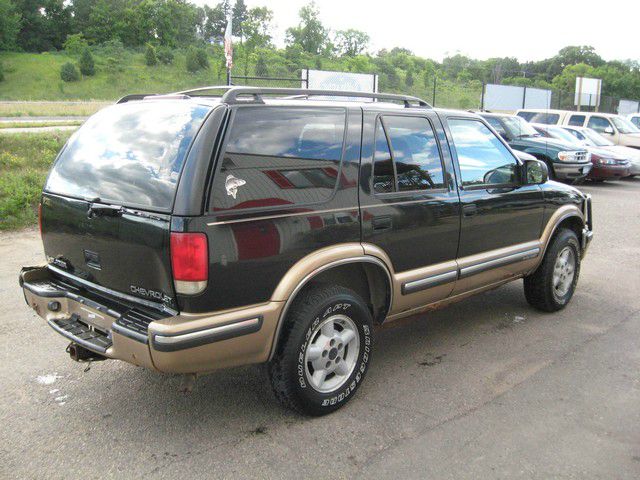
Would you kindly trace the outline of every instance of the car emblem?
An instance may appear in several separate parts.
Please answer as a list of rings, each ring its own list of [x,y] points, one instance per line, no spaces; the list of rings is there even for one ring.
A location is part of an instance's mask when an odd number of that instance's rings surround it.
[[[233,197],[233,199],[236,199],[237,193],[238,188],[246,184],[245,180],[237,178],[232,175],[228,175],[225,182],[225,186],[227,194],[228,195]]]

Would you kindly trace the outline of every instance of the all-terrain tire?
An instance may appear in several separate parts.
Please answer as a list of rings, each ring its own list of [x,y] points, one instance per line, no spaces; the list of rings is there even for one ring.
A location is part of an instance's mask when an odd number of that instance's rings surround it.
[[[572,230],[563,228],[557,232],[552,239],[541,263],[532,274],[524,278],[524,293],[529,304],[538,309],[547,312],[553,312],[563,309],[570,302],[576,287],[580,270],[580,257],[581,251],[578,238]],[[563,261],[559,258],[561,255],[572,260],[572,265],[565,266]]]
[[[275,396],[286,406],[302,414],[318,416],[335,411],[352,398],[364,378],[371,360],[372,348],[372,316],[365,302],[354,291],[341,286],[317,284],[300,294],[292,304],[285,321],[273,360],[268,364],[268,371]],[[320,360],[323,367],[318,368],[320,377],[327,380],[316,380],[314,366]],[[349,343],[343,344],[340,339],[350,337]],[[328,330],[330,324],[334,333]],[[322,377],[326,371],[332,372]],[[310,358],[317,358],[312,363]],[[325,360],[327,367],[324,371]]]

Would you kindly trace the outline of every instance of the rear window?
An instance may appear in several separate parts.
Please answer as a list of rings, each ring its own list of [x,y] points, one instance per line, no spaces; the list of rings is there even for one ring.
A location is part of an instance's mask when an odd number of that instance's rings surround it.
[[[528,120],[532,123],[538,123],[552,125],[557,124],[561,115],[554,113],[536,113],[533,117]]]
[[[290,205],[311,204],[324,201],[331,197],[339,179],[345,180],[339,175],[345,134],[346,111],[342,108],[266,107],[241,107],[236,110],[226,142],[220,170],[215,177],[212,192],[212,210],[260,208]]]
[[[176,103],[160,102],[141,102],[116,105],[106,108],[89,119],[71,138],[55,164],[45,185],[45,190],[56,194],[140,208],[165,211],[171,209],[178,179],[189,147],[210,108],[185,102]]]

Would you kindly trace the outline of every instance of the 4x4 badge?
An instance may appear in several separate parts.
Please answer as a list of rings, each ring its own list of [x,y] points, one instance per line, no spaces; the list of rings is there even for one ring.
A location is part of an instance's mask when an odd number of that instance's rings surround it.
[[[225,182],[226,193],[236,199],[237,192],[238,188],[246,184],[245,180],[237,178],[232,175],[228,175]]]

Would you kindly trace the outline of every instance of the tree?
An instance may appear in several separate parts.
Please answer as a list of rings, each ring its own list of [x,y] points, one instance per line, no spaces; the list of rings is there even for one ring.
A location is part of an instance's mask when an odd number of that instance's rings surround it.
[[[17,36],[17,44],[24,50],[36,52],[46,51],[54,49],[61,49],[66,38],[71,31],[71,7],[65,3],[65,0],[15,0],[15,5],[21,17],[21,29]]]
[[[303,7],[299,13],[300,21],[297,27],[292,27],[286,30],[287,44],[291,46],[299,45],[304,52],[316,55],[322,53],[327,46],[328,40],[328,30],[324,27],[319,18],[319,11],[315,3],[313,1],[308,5]]]
[[[81,73],[85,76],[91,76],[95,75],[95,63],[92,55],[89,48],[85,48],[79,61],[79,68]]]
[[[67,62],[62,65],[61,69],[60,74],[61,79],[66,82],[72,82],[80,80],[80,74],[75,65],[71,62]]]
[[[155,66],[158,62],[158,60],[154,46],[148,43],[145,50],[145,62],[147,66]]]
[[[405,83],[407,87],[412,87],[414,84],[413,70],[408,70],[406,73],[405,79]]]
[[[5,50],[13,50],[17,48],[17,38],[20,31],[22,17],[17,8],[12,2],[11,0],[0,0],[0,51]]]
[[[269,75],[269,73],[267,63],[263,55],[258,55],[255,67],[255,72],[256,76],[261,77],[265,77]]]
[[[232,34],[235,36],[240,37],[242,44],[244,37],[244,33],[245,23],[248,18],[248,11],[244,0],[236,0],[232,10]]]
[[[88,44],[81,33],[76,34],[68,35],[66,40],[63,45],[64,49],[69,55],[76,56],[80,56],[88,46]]]
[[[268,7],[255,7],[248,10],[247,18],[245,22],[244,31],[246,41],[245,45],[251,51],[257,48],[268,48],[272,47],[271,24],[273,20],[273,13]]]
[[[194,73],[198,72],[202,69],[209,69],[209,63],[207,55],[205,50],[200,48],[196,48],[192,46],[187,50],[186,61],[186,67],[189,72]]]
[[[338,50],[341,54],[352,57],[362,54],[367,50],[370,39],[369,35],[367,33],[353,29],[338,31],[335,36],[335,42],[338,48]]]
[[[227,23],[225,9],[223,4],[219,3],[213,8],[206,5],[204,7],[205,18],[202,30],[205,41],[212,43],[217,43],[221,42],[224,36],[224,31]]]

